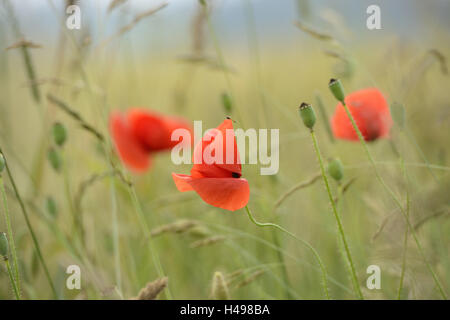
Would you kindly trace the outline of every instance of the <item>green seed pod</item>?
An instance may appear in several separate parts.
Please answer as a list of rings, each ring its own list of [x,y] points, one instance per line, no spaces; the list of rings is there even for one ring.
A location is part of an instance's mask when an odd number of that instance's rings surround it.
[[[46,204],[45,202],[46,210],[53,218],[56,218],[58,212],[56,203],[52,197],[50,196],[49,195],[46,199]]]
[[[406,121],[406,114],[404,106],[402,104],[395,102],[393,103],[392,103],[390,108],[393,119],[395,122],[399,127],[399,128],[404,129],[404,128]]]
[[[6,162],[5,163],[5,159],[3,155],[3,154],[0,153],[0,173],[4,170]]]
[[[226,93],[222,93],[221,98],[222,104],[224,108],[226,113],[229,114],[233,111],[232,110],[233,105],[231,97]]]
[[[329,175],[337,181],[339,182],[343,177],[343,166],[342,162],[338,159],[332,159],[328,164],[328,171]]]
[[[332,93],[337,100],[341,102],[344,102],[345,96],[343,85],[339,79],[331,79],[329,83],[329,87]]]
[[[4,232],[0,232],[0,256],[4,258],[6,258],[8,255],[9,249],[8,240],[6,235]]]
[[[61,163],[62,161],[59,153],[56,149],[52,148],[50,148],[47,155],[48,157],[48,159],[51,165],[55,170],[55,171],[59,171],[61,167]]]
[[[304,124],[307,128],[311,129],[313,128],[316,121],[316,116],[314,110],[310,104],[306,103],[302,103],[299,108],[299,113],[302,119]]]
[[[216,300],[229,300],[230,298],[228,287],[224,277],[222,273],[220,272],[215,272],[213,277],[212,290],[212,298]]]
[[[55,142],[58,146],[62,146],[66,140],[67,136],[67,132],[66,129],[62,123],[57,122],[53,124],[52,132],[53,130],[53,138]]]

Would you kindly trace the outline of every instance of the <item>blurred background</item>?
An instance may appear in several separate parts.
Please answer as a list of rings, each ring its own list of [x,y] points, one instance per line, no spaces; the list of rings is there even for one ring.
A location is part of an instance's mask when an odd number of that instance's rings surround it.
[[[280,128],[280,170],[276,176],[260,176],[258,165],[244,165],[243,176],[250,182],[251,196],[249,206],[259,220],[279,223],[317,249],[329,272],[332,299],[355,299],[325,190],[320,180],[290,195],[277,207],[276,203],[290,188],[315,176],[319,171],[309,134],[298,118],[297,107],[303,100],[315,104],[318,115],[317,134],[324,159],[339,157],[344,164],[345,193],[333,182],[333,192],[340,195],[338,204],[363,292],[367,299],[436,299],[440,297],[414,241],[406,231],[403,216],[376,179],[361,144],[335,140],[329,135],[327,123],[337,104],[327,88],[329,78],[340,78],[348,92],[368,87],[380,88],[390,105],[399,105],[390,139],[376,141],[368,145],[385,180],[405,205],[409,198],[409,214],[426,255],[446,291],[450,290],[449,153],[450,97],[448,67],[450,35],[449,0],[352,1],[348,0],[205,0],[206,6],[195,0],[99,0],[95,1],[29,0],[0,0],[0,144],[29,216],[56,292],[52,291],[36,251],[10,178],[2,172],[15,240],[24,298],[107,299],[135,298],[142,287],[159,277],[152,257],[156,251],[169,281],[170,293],[161,294],[159,298],[194,299],[213,299],[212,285],[214,272],[222,272],[233,299],[323,299],[320,270],[307,248],[276,231],[261,229],[250,223],[244,211],[229,212],[206,205],[195,193],[178,193],[170,173],[189,173],[190,166],[174,166],[169,153],[158,155],[151,170],[140,176],[129,172],[123,167],[112,149],[108,129],[108,115],[113,110],[139,106],[192,120],[202,120],[204,128],[214,128],[229,114],[237,121],[236,128]],[[66,289],[66,267],[72,264],[81,266],[81,290]],[[379,265],[382,272],[381,290],[366,289],[367,266]],[[81,6],[81,29],[66,28],[66,6],[73,4]],[[374,4],[381,8],[381,30],[368,30],[366,7]],[[58,148],[52,140],[52,124],[60,121],[67,129],[67,142]],[[4,264],[0,268],[0,299],[13,298]],[[2,208],[0,231],[7,230]],[[404,273],[403,289],[398,292],[402,269]],[[154,251],[148,242],[152,232]],[[225,95],[232,103],[223,103]]]

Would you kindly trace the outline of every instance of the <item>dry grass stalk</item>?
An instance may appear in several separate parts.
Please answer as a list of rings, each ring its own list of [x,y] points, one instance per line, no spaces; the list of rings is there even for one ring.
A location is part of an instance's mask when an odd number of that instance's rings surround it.
[[[235,287],[235,289],[237,289],[245,286],[249,284],[254,281],[264,273],[265,273],[265,270],[258,270],[253,273],[248,277],[244,280],[238,283]]]
[[[145,287],[141,289],[137,297],[134,297],[129,300],[155,300],[159,294],[160,293],[164,290],[168,283],[168,277],[164,277],[148,283]]]
[[[187,231],[197,225],[198,225],[198,222],[194,220],[186,220],[182,219],[184,220],[179,220],[172,223],[161,226],[156,228],[151,231],[151,236],[157,236],[166,233],[182,233]]]
[[[299,21],[295,21],[294,24],[297,27],[301,30],[313,37],[317,39],[322,41],[326,41],[335,42],[335,39],[331,36],[327,34],[314,30],[306,25]]]
[[[32,49],[38,48],[42,48],[42,45],[23,39],[22,39],[4,49],[7,50],[8,50],[20,48],[34,48]]]
[[[230,298],[228,287],[223,274],[220,272],[215,272],[213,278],[211,295],[213,299],[218,300],[229,300]]]
[[[320,173],[314,176],[308,180],[306,181],[301,182],[294,186],[281,196],[277,201],[274,206],[274,210],[275,210],[281,205],[284,200],[296,191],[311,185],[322,177]]]
[[[215,244],[219,242],[221,242],[225,240],[227,238],[224,236],[212,236],[214,237],[210,237],[196,241],[192,243],[191,244],[191,248],[195,248],[202,247]]]
[[[153,8],[145,11],[136,15],[135,16],[133,20],[128,24],[119,29],[116,33],[102,42],[99,47],[102,47],[109,43],[109,42],[115,38],[119,37],[126,33],[135,27],[141,20],[154,14],[162,9],[168,5],[168,4],[169,3],[165,2]]]
[[[107,11],[108,9],[108,13],[112,11],[117,7],[121,6],[123,4],[129,0],[112,0],[109,5]]]

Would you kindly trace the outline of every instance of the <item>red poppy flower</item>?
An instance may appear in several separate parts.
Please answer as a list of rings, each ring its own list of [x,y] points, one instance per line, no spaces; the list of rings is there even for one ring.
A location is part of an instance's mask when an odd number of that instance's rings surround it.
[[[194,164],[191,170],[191,175],[176,174],[172,173],[174,181],[179,191],[183,192],[192,190],[198,193],[203,200],[210,205],[232,211],[242,208],[247,205],[250,193],[249,186],[247,180],[242,178],[240,159],[234,134],[232,121],[227,119],[215,129],[206,133],[202,140],[196,146],[194,152]],[[218,135],[221,135],[222,143],[222,154],[219,148],[210,153],[214,156],[215,162],[205,156],[205,150],[214,146],[220,146],[218,142]],[[227,130],[233,134],[227,134]]]
[[[110,130],[116,148],[122,161],[132,170],[138,172],[142,172],[149,168],[151,164],[151,155],[156,152],[168,150],[175,146],[180,141],[171,141],[171,134],[175,129],[182,128],[192,131],[188,123],[183,119],[174,117],[164,116],[156,113],[141,109],[131,109],[124,115],[119,112],[113,112],[110,117]]]
[[[366,141],[372,141],[381,138],[389,137],[389,131],[392,125],[392,120],[388,105],[382,93],[377,88],[369,88],[354,92],[346,97],[345,101],[358,127]],[[347,115],[342,103],[338,103],[335,113],[331,121],[331,125],[335,138],[358,141],[358,136],[352,125],[350,120]]]

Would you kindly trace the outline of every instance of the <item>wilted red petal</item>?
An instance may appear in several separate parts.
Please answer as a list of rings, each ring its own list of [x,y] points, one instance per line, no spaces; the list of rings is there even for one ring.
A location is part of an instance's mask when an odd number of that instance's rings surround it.
[[[388,105],[382,93],[377,88],[370,88],[357,91],[347,96],[345,101],[357,125],[366,141],[371,141],[380,138],[387,137],[392,124],[392,120]],[[336,110],[331,122],[332,127],[335,137],[354,141],[358,141],[358,137],[344,108],[340,102],[336,108]]]
[[[196,146],[194,150],[194,165],[191,171],[191,175],[196,178],[205,177],[228,178],[232,177],[236,178],[241,176],[241,167],[240,158],[234,134],[232,120],[226,119],[214,130],[208,131],[200,142]],[[222,155],[218,157],[219,162],[210,164],[205,162],[204,152],[206,148],[216,141],[216,136],[221,134],[222,140]],[[195,164],[197,157],[199,160],[201,156],[202,164]],[[227,135],[227,129],[231,130],[229,135]],[[227,154],[230,158],[227,162]]]
[[[127,123],[123,116],[117,112],[113,112],[110,117],[110,131],[116,148],[122,161],[131,169],[137,172],[144,172],[150,165],[150,158],[149,154],[135,138],[131,132]]]
[[[248,204],[250,192],[248,183],[246,179],[238,178],[198,178],[196,179],[189,176],[183,175],[172,174],[177,187],[181,192],[193,190],[197,192],[202,199],[207,203],[216,207],[232,211],[240,209]]]
[[[192,131],[188,123],[184,120],[180,118],[160,115],[154,112],[150,112],[146,110],[138,109],[130,109],[128,112],[128,119],[132,131],[134,135],[145,147],[147,149],[151,151],[160,151],[170,149],[176,145],[179,141],[172,141],[171,138],[172,132],[176,129],[182,128]]]

